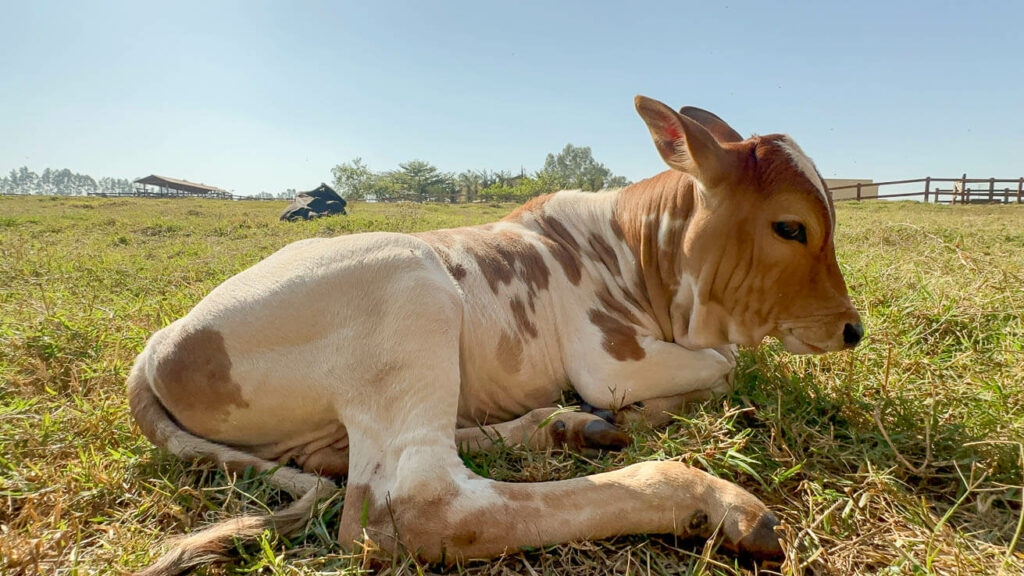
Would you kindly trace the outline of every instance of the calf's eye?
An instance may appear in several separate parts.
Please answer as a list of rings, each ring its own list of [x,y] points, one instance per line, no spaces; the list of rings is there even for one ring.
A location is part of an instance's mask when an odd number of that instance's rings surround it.
[[[793,221],[781,221],[772,223],[773,232],[781,238],[788,240],[794,240],[803,244],[807,244],[806,229],[802,223]]]

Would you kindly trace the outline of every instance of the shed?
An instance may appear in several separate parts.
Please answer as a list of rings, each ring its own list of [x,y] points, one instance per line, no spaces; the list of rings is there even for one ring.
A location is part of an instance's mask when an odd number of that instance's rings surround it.
[[[180,179],[176,179],[155,175],[151,175],[134,181],[136,196],[179,197],[232,198],[232,192],[216,187],[192,182]]]

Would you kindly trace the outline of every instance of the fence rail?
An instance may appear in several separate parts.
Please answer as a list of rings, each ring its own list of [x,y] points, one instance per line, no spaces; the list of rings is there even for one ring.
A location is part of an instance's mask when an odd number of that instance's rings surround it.
[[[835,196],[837,192],[855,190],[855,195],[840,194],[839,201],[873,199],[904,198],[917,198],[926,203],[962,204],[979,203],[999,203],[1004,204],[1024,202],[1024,177],[1015,179],[1005,179],[989,178],[985,179],[969,178],[965,174],[958,178],[941,178],[929,177],[912,179],[850,184],[829,188]],[[885,193],[880,189],[885,186],[906,186],[913,184],[923,184],[923,189],[907,192],[901,191]],[[867,195],[863,190],[872,188],[878,190],[877,194]],[[931,185],[944,183],[952,184],[950,188],[933,187]]]
[[[165,192],[137,190],[130,192],[102,193],[98,192],[88,194],[88,196],[109,198],[130,197],[161,198],[188,198],[221,199],[240,201],[277,201],[288,202],[289,200],[271,197],[248,196],[224,192],[201,194],[184,193],[175,191]]]
[[[1002,204],[1024,204],[1024,177],[1014,179],[980,178],[968,178],[965,174],[958,178],[931,177],[877,182],[861,182],[829,188],[838,201],[859,201],[869,199],[917,199],[926,203],[965,204],[995,203]],[[134,190],[130,192],[103,193],[95,192],[86,195],[110,198],[131,197],[172,198],[181,197],[226,199],[237,201],[273,201],[288,202],[286,199],[239,195],[230,193],[190,194]],[[897,190],[887,193],[881,189],[887,186],[908,186],[920,183],[920,188],[911,191]],[[5,191],[2,195],[31,195]],[[947,189],[940,184],[951,184]],[[872,189],[871,195],[865,192]]]
[[[290,202],[290,199],[267,197],[250,196],[228,193],[194,194],[175,193],[141,192],[115,192],[111,193],[97,192],[64,196],[70,198],[85,197],[121,198],[134,197],[157,198],[187,198],[220,199],[239,201],[269,201]],[[0,191],[0,196],[49,196],[51,195],[8,191]]]

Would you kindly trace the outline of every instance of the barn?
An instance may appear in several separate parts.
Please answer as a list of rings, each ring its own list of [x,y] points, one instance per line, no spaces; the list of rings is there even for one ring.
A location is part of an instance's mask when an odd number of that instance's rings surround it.
[[[169,178],[156,175],[151,175],[134,181],[135,196],[164,197],[192,197],[232,199],[232,192],[216,187],[180,179]]]

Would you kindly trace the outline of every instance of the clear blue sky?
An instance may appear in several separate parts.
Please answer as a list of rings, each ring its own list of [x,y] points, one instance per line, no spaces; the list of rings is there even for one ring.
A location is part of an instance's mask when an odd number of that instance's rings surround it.
[[[743,134],[786,132],[794,137],[828,177],[894,178],[931,176],[1019,177],[1024,169],[1024,1],[795,3],[732,1],[716,7],[712,2],[332,2],[31,2],[2,0],[0,43],[0,174],[18,166],[66,168],[96,176],[137,177],[153,173],[200,181],[244,193],[310,188],[329,179],[331,166],[360,155],[377,171],[417,157],[446,170],[540,168],[545,155],[570,143],[591,146],[596,159],[635,181],[664,169],[631,102],[639,92],[674,106],[696,105],[718,113]]]

